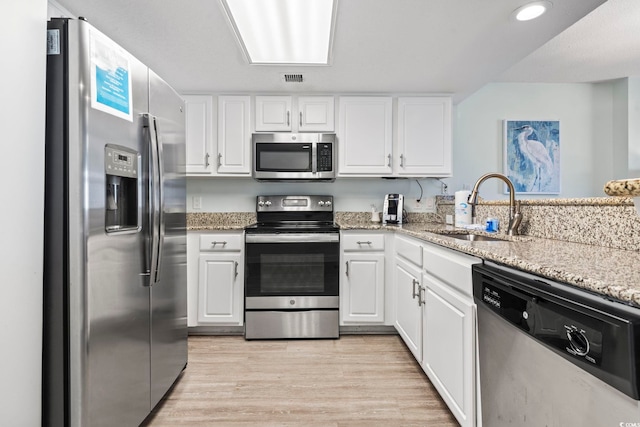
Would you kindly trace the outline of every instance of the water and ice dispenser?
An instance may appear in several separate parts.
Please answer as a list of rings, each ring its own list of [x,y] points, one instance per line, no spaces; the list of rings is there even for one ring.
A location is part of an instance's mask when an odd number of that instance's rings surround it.
[[[107,232],[134,230],[139,229],[139,225],[138,203],[139,155],[136,151],[123,147],[109,144],[105,146],[105,164],[106,184],[105,193],[106,197],[105,210],[105,227]]]

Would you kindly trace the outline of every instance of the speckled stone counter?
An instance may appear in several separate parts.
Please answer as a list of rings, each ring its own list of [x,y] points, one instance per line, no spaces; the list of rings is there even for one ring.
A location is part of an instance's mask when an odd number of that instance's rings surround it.
[[[492,235],[506,240],[498,242],[488,241],[476,241],[472,242],[453,238],[446,235],[462,230],[439,223],[410,223],[400,226],[383,226],[366,220],[358,222],[346,220],[344,216],[336,216],[337,224],[344,230],[385,230],[408,235],[430,242],[489,260],[605,295],[640,308],[640,252],[529,236],[508,237],[504,234]],[[481,232],[477,234],[489,234]]]
[[[256,222],[256,214],[253,212],[244,212],[214,213],[209,212],[205,213],[187,213],[187,230],[243,230],[246,226]]]
[[[502,233],[493,236],[504,238],[507,242],[471,242],[445,236],[462,230],[442,223],[447,211],[447,202],[439,203],[437,214],[408,213],[409,223],[399,226],[384,226],[370,221],[372,215],[367,212],[335,212],[336,223],[344,230],[385,230],[404,234],[555,280],[567,283],[611,297],[640,307],[640,219],[633,206],[633,200],[625,197],[608,198],[528,200],[521,201],[524,218],[521,230],[525,235],[510,238]],[[187,230],[241,230],[246,226],[256,222],[255,212],[241,212],[237,213],[187,213]],[[502,225],[506,224],[508,205],[506,201],[485,201],[478,205],[478,219],[494,216],[499,217]]]
[[[606,183],[604,188],[604,192],[610,196],[636,197],[640,196],[640,178],[633,179],[627,179],[610,181]]]
[[[633,199],[626,197],[592,197],[592,198],[520,200],[523,218],[520,228],[521,234],[537,237],[629,250],[640,251],[640,219],[634,207]],[[494,201],[483,200],[477,205],[476,214],[479,223],[484,223],[488,217],[498,218],[504,228],[508,223],[508,200]],[[439,216],[453,215],[453,200],[437,200]]]

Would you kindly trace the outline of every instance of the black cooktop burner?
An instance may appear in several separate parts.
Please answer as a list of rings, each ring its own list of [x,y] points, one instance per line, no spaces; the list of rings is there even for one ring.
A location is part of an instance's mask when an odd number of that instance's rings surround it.
[[[312,232],[315,233],[336,232],[340,229],[332,222],[325,222],[303,221],[298,222],[294,221],[282,221],[284,222],[266,223],[257,223],[245,227],[246,232],[255,234],[260,233],[308,233]]]

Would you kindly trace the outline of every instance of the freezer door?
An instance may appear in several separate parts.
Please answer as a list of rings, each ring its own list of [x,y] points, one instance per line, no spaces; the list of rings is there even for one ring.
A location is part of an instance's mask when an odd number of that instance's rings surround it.
[[[148,109],[147,67],[84,21],[70,21],[69,71],[70,126],[69,139],[69,270],[72,276],[69,286],[70,368],[72,425],[109,426],[139,425],[150,411],[149,286],[145,276],[144,237],[142,226],[118,232],[107,232],[105,213],[109,206],[106,155],[106,145],[115,145],[142,155],[143,131],[140,115]],[[139,163],[138,191],[133,203],[138,205],[138,211],[143,212],[145,171],[143,157],[133,158]]]
[[[155,125],[155,134],[157,138],[157,150],[160,162],[161,179],[157,186],[160,191],[159,198],[159,242],[157,272],[151,290],[151,406],[154,407],[172,385],[187,363],[187,305],[186,270],[186,225],[185,128],[184,101],[172,88],[153,72],[149,70],[149,113]]]

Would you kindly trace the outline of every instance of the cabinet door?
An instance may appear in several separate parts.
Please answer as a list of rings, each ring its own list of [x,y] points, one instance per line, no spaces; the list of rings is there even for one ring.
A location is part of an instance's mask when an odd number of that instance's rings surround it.
[[[341,306],[342,323],[384,323],[384,253],[350,253],[343,256],[343,270],[340,295]]]
[[[256,112],[256,116],[255,131],[291,131],[292,127],[292,113],[291,108],[292,102],[290,96],[256,96],[255,106]]]
[[[201,254],[199,258],[199,284],[198,307],[198,322],[204,324],[243,325],[243,297],[244,277],[241,253],[221,253],[219,254]]]
[[[334,96],[311,96],[307,97],[298,97],[298,129],[302,132],[333,132],[335,127],[334,124]]]
[[[418,362],[422,361],[422,310],[420,297],[421,277],[421,273],[419,268],[396,257],[395,269],[396,299],[396,320],[395,325],[396,329]]]
[[[426,289],[424,312],[423,368],[462,427],[475,426],[475,334],[474,305],[472,301],[464,298],[430,275],[423,275],[423,285]]]
[[[388,175],[392,174],[392,97],[341,97],[339,103],[339,162],[338,175],[347,176]]]
[[[250,160],[251,156],[250,101],[250,96],[220,96],[218,99],[218,138],[217,169],[218,175],[230,175],[239,176],[243,175],[247,176],[251,175]]]
[[[452,172],[451,115],[451,99],[447,97],[400,97],[398,101],[398,124],[397,153],[394,157],[395,170],[397,175],[413,176],[450,176]]]
[[[213,171],[211,155],[213,155],[213,97],[205,95],[185,95],[186,109],[186,172],[189,174],[211,174]]]

